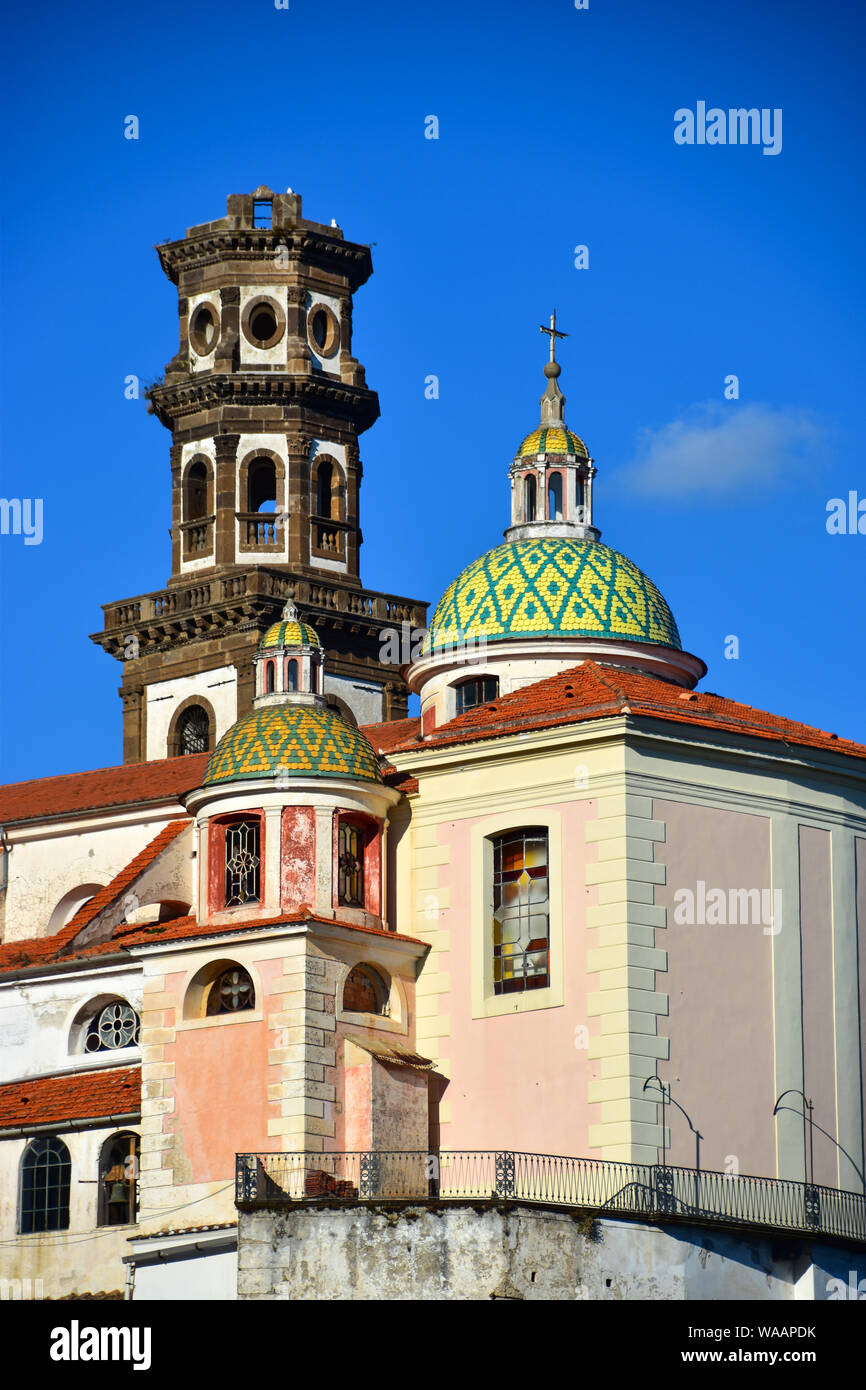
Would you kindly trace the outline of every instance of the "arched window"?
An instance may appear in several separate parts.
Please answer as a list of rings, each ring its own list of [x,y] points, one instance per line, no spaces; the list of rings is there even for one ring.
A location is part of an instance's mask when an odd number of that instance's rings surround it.
[[[247,971],[236,965],[231,965],[216,977],[210,987],[207,998],[206,1015],[211,1016],[227,1013],[233,1013],[254,1008],[255,1002],[255,994],[252,980]]]
[[[275,512],[277,508],[277,489],[276,468],[273,460],[264,455],[253,459],[249,464],[247,478],[248,504],[247,510],[251,513],[264,512]]]
[[[64,1142],[55,1136],[47,1136],[34,1139],[29,1143],[22,1157],[19,1230],[22,1234],[68,1229],[71,1170],[70,1154]]]
[[[260,828],[258,820],[241,820],[227,824],[225,831],[225,906],[232,907],[259,900],[260,860]]]
[[[266,680],[265,685],[266,693],[273,693],[275,688],[275,663],[270,659],[266,664]]]
[[[584,521],[585,517],[584,513],[586,504],[585,496],[586,492],[584,479],[578,478],[576,482],[576,495],[577,517],[577,521]]]
[[[548,519],[556,521],[562,520],[562,476],[558,473],[552,473],[548,480]]]
[[[530,474],[524,478],[524,522],[534,522],[536,518],[536,479],[534,475]]]
[[[288,661],[286,689],[291,692],[298,691],[299,670],[297,660],[293,658]]]
[[[207,465],[201,460],[196,460],[189,467],[186,473],[184,496],[184,521],[200,520],[207,515]]]
[[[333,470],[331,462],[324,460],[319,463],[317,471],[317,514],[321,517],[330,519],[332,515],[332,492]]]
[[[139,1040],[140,1022],[139,1017],[135,1010],[125,1000],[116,1000],[104,1006],[91,1017],[84,1039],[84,1051],[89,1053],[120,1049],[138,1045]]]
[[[478,706],[490,702],[498,697],[498,678],[487,676],[463,681],[456,686],[456,711],[458,715]]]
[[[364,833],[361,827],[346,821],[341,821],[339,829],[339,868],[338,901],[341,906],[364,907]]]
[[[136,1221],[139,1166],[139,1137],[130,1132],[110,1136],[102,1146],[99,1163],[99,1199],[97,1225],[104,1226],[132,1224]]]
[[[387,1016],[389,1012],[389,987],[379,970],[365,964],[355,966],[349,973],[344,984],[342,1008],[346,1012],[359,1012]]]
[[[176,730],[177,756],[185,756],[206,752],[210,745],[210,719],[206,710],[201,705],[192,705],[181,711]]]
[[[546,827],[525,827],[492,837],[493,859],[492,904],[492,968],[494,994],[525,991],[549,986],[549,917],[548,832]]]

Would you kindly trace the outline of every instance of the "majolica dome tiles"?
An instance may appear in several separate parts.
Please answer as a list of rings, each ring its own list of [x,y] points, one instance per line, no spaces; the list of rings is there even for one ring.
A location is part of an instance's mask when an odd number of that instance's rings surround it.
[[[554,454],[573,454],[588,458],[588,449],[581,438],[565,427],[541,427],[526,436],[518,450],[517,457],[534,456],[545,453]]]
[[[288,621],[284,620],[273,624],[265,633],[259,645],[260,650],[283,646],[307,646],[319,648],[321,644],[315,629],[308,624],[296,620]]]
[[[316,705],[277,704],[259,708],[235,724],[220,740],[208,764],[203,785],[279,775],[343,778],[381,783],[378,760],[366,737],[332,710]]]
[[[655,585],[626,557],[597,541],[549,537],[510,542],[495,548],[467,567],[450,586],[436,608],[424,645],[425,654],[482,634],[491,640],[543,637],[582,637],[633,640],[681,649],[678,628],[668,605]]]

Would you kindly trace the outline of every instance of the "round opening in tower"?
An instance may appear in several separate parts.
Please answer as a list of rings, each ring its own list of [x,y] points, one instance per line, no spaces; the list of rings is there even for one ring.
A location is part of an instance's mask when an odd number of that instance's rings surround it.
[[[310,311],[308,317],[308,331],[311,344],[320,357],[329,357],[334,354],[339,343],[340,330],[338,321],[330,309],[322,305],[316,305]]]
[[[215,310],[210,304],[205,303],[198,306],[193,314],[190,326],[190,342],[195,352],[200,356],[208,355],[214,348],[217,338],[217,318]]]
[[[273,338],[277,331],[277,324],[275,315],[268,305],[264,304],[256,307],[251,316],[250,326],[253,337],[263,343]]]

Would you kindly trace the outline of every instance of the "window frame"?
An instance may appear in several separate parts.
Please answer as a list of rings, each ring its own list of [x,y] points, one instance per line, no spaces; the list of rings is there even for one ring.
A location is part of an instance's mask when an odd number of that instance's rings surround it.
[[[494,673],[483,673],[476,676],[467,677],[458,681],[453,684],[455,707],[455,717],[490,703],[499,698],[500,692],[500,683],[498,675]],[[487,680],[495,685],[495,691],[489,698],[475,701],[468,705],[463,705],[462,692],[471,686],[479,685]]]
[[[547,826],[523,825],[490,836],[494,858],[492,880],[493,899],[491,921],[492,937],[491,941],[494,995],[517,994],[550,987],[550,885],[549,832]],[[532,881],[546,884],[542,911],[533,911],[531,900],[520,894],[510,910],[503,896],[509,884],[514,884],[515,867],[506,867],[504,856],[508,845],[520,847],[521,876],[526,872]],[[507,921],[518,925],[518,947],[520,934],[526,934],[533,919],[544,920],[544,934],[529,938],[522,950],[516,950],[509,956],[505,949],[507,942],[501,939],[498,957],[495,931],[497,917],[504,928]],[[544,863],[533,866],[527,862],[532,843],[544,845]],[[509,959],[522,962],[522,970],[507,977],[504,968]],[[534,961],[539,963],[542,955],[547,959],[543,975],[529,968]],[[497,959],[502,967],[501,977],[497,979]],[[501,898],[497,904],[497,889]],[[534,940],[545,945],[533,945]]]
[[[470,874],[471,1002],[473,1018],[491,1017],[563,1006],[564,1002],[564,948],[562,877],[562,815],[557,810],[527,806],[517,813],[513,811],[486,818],[470,828]],[[493,909],[494,837],[510,831],[518,832],[529,827],[546,829],[548,838],[548,915],[549,982],[546,987],[501,994],[495,994],[493,975]]]
[[[220,869],[222,886],[220,911],[230,912],[263,906],[265,885],[264,860],[264,830],[261,814],[235,814],[220,822],[221,865]],[[256,857],[257,861],[257,891],[255,896],[248,896],[237,902],[229,902],[229,876],[228,857],[230,832],[242,825],[255,826],[257,837]]]
[[[72,1158],[69,1148],[58,1134],[32,1136],[26,1143],[19,1160],[19,1181],[17,1230],[20,1236],[37,1235],[70,1230],[72,1170]],[[24,1230],[25,1184],[25,1172],[38,1171],[35,1164],[25,1170],[25,1163],[28,1155],[38,1144],[59,1145],[64,1155],[56,1155],[64,1172],[55,1185],[60,1196],[57,1203],[58,1223],[41,1225],[32,1224],[28,1230]],[[30,1211],[31,1221],[36,1214],[35,1204]]]

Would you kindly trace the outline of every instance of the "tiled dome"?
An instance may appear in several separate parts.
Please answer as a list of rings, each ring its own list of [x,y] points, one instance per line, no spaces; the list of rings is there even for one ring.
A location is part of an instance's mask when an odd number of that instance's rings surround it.
[[[581,438],[564,427],[539,427],[524,438],[517,452],[517,457],[535,456],[539,454],[571,454],[589,458],[587,447]]]
[[[435,610],[424,644],[424,654],[443,649],[471,635],[485,634],[489,641],[545,637],[579,637],[630,640],[682,649],[676,622],[662,594],[631,560],[595,540],[541,537],[502,544],[468,566],[449,587]]]
[[[204,786],[278,775],[341,778],[382,783],[376,754],[364,734],[344,721],[334,710],[321,705],[280,703],[260,707],[237,722],[219,741],[209,761],[204,778]]]
[[[262,638],[258,650],[287,646],[302,646],[321,647],[320,640],[314,628],[308,624],[297,620],[282,620],[271,625]]]

